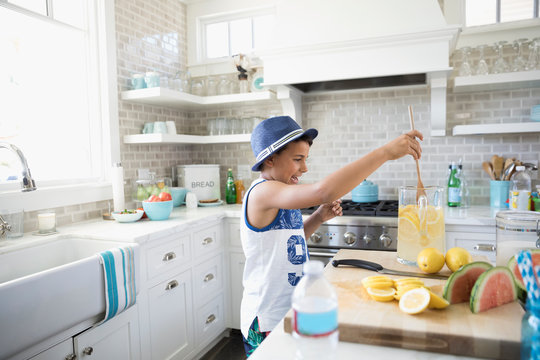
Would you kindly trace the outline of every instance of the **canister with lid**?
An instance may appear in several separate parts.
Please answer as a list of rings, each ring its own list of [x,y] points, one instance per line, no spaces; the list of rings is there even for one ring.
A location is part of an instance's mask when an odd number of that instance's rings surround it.
[[[510,211],[499,211],[496,216],[496,262],[497,266],[506,266],[510,258],[516,254],[520,249],[540,249],[540,213],[529,211]]]

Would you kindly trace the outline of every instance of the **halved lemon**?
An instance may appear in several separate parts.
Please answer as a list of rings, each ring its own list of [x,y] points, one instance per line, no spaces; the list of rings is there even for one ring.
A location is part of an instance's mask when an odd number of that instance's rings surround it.
[[[368,293],[373,300],[384,302],[390,301],[394,300],[395,289],[394,288],[390,288],[380,289],[368,287],[367,290]]]
[[[431,296],[429,291],[422,287],[408,291],[402,295],[399,301],[399,306],[400,310],[408,314],[417,314],[423,312],[428,306],[430,302]]]
[[[431,291],[429,291],[430,293],[430,301],[428,307],[430,308],[439,309],[443,309],[450,305],[450,303],[445,299],[439,296]]]

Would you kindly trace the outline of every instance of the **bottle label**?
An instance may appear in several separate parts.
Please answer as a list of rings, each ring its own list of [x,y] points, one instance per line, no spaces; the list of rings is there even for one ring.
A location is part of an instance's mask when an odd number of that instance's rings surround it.
[[[531,203],[530,199],[531,197],[531,193],[530,191],[522,190],[519,191],[513,190],[511,191],[510,192],[510,199],[509,201],[510,205],[510,209],[519,210],[524,210],[529,211],[531,207]]]
[[[299,334],[306,336],[316,337],[323,336],[327,336],[336,331],[338,327],[337,308],[336,308],[323,312],[305,312],[293,310],[294,321],[294,331]]]
[[[460,203],[461,201],[460,189],[458,188],[449,187],[448,190],[448,202],[451,203]]]

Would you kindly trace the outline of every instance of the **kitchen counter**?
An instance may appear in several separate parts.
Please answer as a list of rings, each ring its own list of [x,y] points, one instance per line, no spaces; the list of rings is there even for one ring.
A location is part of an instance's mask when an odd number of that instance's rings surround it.
[[[450,207],[445,207],[445,225],[463,225],[486,226],[493,226],[496,224],[495,217],[498,212],[508,210],[506,209],[498,209],[487,206],[472,206],[468,208]]]

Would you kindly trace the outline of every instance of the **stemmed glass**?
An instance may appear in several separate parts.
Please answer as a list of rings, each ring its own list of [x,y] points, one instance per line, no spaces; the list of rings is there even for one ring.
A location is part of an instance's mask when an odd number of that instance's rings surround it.
[[[476,74],[479,75],[487,75],[489,72],[488,65],[484,57],[484,52],[487,47],[487,45],[483,44],[484,45],[479,45],[477,48],[479,52],[480,56],[480,58],[477,67]]]
[[[538,68],[540,68],[540,37],[536,38],[534,38],[529,45],[529,54],[527,62],[525,68],[525,70],[534,70]]]
[[[457,50],[461,54],[461,58],[462,62],[458,70],[458,72],[459,76],[471,76],[472,74],[471,67],[468,58],[471,48],[469,47],[464,47]]]
[[[516,55],[512,64],[512,71],[516,72],[517,71],[522,71],[524,70],[526,65],[526,61],[524,57],[523,56],[523,48],[526,43],[527,43],[527,39],[522,38],[515,41],[514,42],[513,46],[516,51]]]
[[[504,60],[503,55],[503,48],[507,43],[507,41],[500,41],[496,43],[495,42],[494,49],[496,50],[498,57],[495,62],[493,68],[492,72],[495,74],[501,73],[505,73],[509,71],[509,67],[507,62]]]

